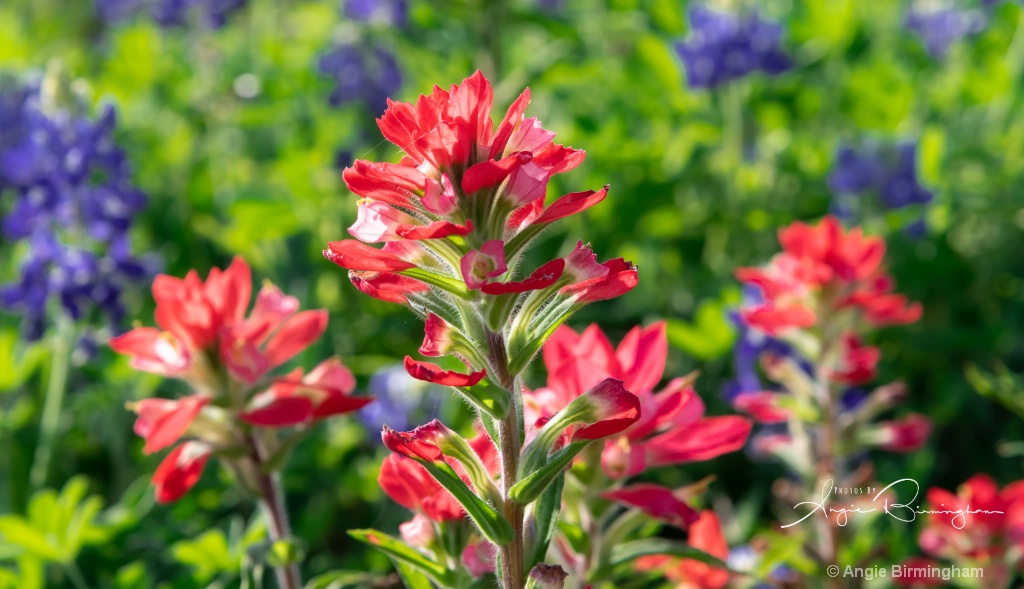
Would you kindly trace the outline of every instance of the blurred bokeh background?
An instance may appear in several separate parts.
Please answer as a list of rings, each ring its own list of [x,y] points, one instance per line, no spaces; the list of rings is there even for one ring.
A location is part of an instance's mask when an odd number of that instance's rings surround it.
[[[934,418],[936,433],[923,453],[876,459],[881,481],[910,475],[924,484],[953,488],[975,472],[988,472],[1001,482],[1022,478],[1021,418],[975,392],[975,387],[1012,390],[1024,364],[1024,24],[1020,3],[973,0],[782,0],[706,2],[663,0],[5,0],[0,5],[0,284],[0,514],[0,587],[70,587],[77,575],[102,588],[236,586],[243,553],[261,534],[250,524],[248,503],[212,468],[196,490],[172,506],[154,506],[147,480],[159,457],[142,457],[125,402],[174,390],[174,385],[133,371],[103,343],[136,320],[151,324],[153,305],[148,289],[153,273],[205,272],[241,253],[262,278],[332,315],[328,334],[296,363],[338,353],[358,376],[361,390],[383,396],[368,412],[325,425],[300,446],[284,478],[296,531],[306,542],[308,574],[334,569],[390,570],[385,558],[348,539],[345,529],[371,526],[392,531],[406,515],[383,497],[376,484],[380,422],[413,424],[435,414],[466,423],[466,407],[433,391],[416,389],[394,366],[422,340],[420,322],[402,308],[363,296],[319,252],[329,240],[341,239],[355,217],[355,198],[341,183],[340,170],[355,158],[397,161],[399,153],[374,126],[388,96],[405,101],[481,69],[494,81],[499,111],[526,85],[534,91],[530,114],[588,156],[578,171],[555,178],[549,196],[611,184],[609,199],[540,239],[537,263],[583,239],[603,258],[622,256],[639,264],[642,282],[628,296],[589,307],[572,321],[577,328],[597,320],[615,341],[634,325],[666,319],[670,338],[669,377],[700,369],[698,388],[713,415],[729,411],[720,392],[732,373],[733,328],[726,313],[741,300],[733,269],[766,261],[777,249],[777,227],[830,213],[885,237],[898,290],[925,304],[921,323],[880,332],[881,381],[905,380],[912,408]],[[731,499],[742,514],[727,532],[741,542],[767,520],[768,487],[783,471],[738,454],[664,475],[674,485],[716,473],[713,491]],[[889,543],[893,559],[914,552],[913,534],[904,527],[872,531]],[[54,410],[54,383],[63,379],[67,395]]]

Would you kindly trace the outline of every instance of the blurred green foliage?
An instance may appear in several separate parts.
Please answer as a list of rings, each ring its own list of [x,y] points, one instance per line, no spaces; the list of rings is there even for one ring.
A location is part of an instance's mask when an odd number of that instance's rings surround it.
[[[762,262],[777,251],[776,228],[827,213],[831,200],[825,181],[840,143],[868,138],[918,141],[920,174],[937,199],[926,209],[927,235],[911,240],[902,231],[912,213],[868,209],[862,217],[868,231],[887,235],[897,288],[926,307],[921,323],[877,334],[883,355],[881,382],[898,378],[908,382],[912,406],[936,419],[937,431],[927,450],[909,457],[878,456],[880,480],[909,476],[950,489],[980,470],[1005,481],[1022,478],[1022,460],[997,456],[996,443],[1024,440],[1021,420],[973,392],[963,370],[970,363],[1024,373],[1024,21],[1018,4],[1001,3],[984,32],[954,45],[944,60],[933,59],[903,26],[904,0],[768,0],[756,3],[766,15],[782,21],[795,69],[774,79],[756,75],[713,91],[691,91],[671,44],[687,35],[686,3],[679,0],[566,0],[561,10],[545,11],[531,0],[412,0],[408,28],[359,25],[361,36],[395,50],[405,79],[399,100],[460,80],[479,66],[494,80],[499,109],[528,84],[535,96],[530,110],[565,143],[588,150],[585,165],[552,181],[552,195],[611,184],[610,198],[559,232],[543,235],[536,253],[538,263],[580,239],[591,242],[602,259],[623,256],[640,264],[642,283],[627,296],[587,308],[573,323],[599,322],[615,339],[635,324],[667,318],[672,346],[667,376],[701,369],[699,387],[713,414],[727,411],[717,391],[730,372],[731,329],[724,312],[740,299],[733,269]],[[316,73],[316,60],[348,26],[335,0],[252,0],[221,29],[162,30],[144,17],[104,26],[87,0],[6,0],[0,4],[0,71],[27,74],[59,59],[95,101],[114,101],[120,114],[119,137],[151,202],[134,232],[136,249],[160,253],[171,275],[223,264],[235,253],[248,257],[258,278],[270,279],[308,306],[331,310],[329,334],[296,361],[306,365],[333,352],[342,356],[364,384],[368,375],[416,349],[422,335],[419,321],[401,308],[362,296],[319,253],[327,241],[342,238],[355,216],[354,197],[345,190],[334,162],[339,149],[367,159],[396,161],[400,154],[374,130],[374,113],[357,104],[335,109],[326,102],[332,83]],[[250,504],[213,468],[182,502],[154,509],[145,483],[157,459],[142,456],[123,402],[173,390],[175,384],[137,373],[108,351],[73,370],[52,486],[72,478],[61,495],[27,486],[49,365],[45,342],[30,347],[17,340],[17,318],[6,317],[0,328],[0,422],[0,506],[0,587],[61,587],[75,573],[102,588],[232,586],[258,532]],[[300,445],[284,477],[296,533],[308,542],[307,576],[336,569],[390,571],[388,560],[348,539],[346,528],[394,529],[406,514],[385,502],[375,483],[381,451],[357,420],[349,417],[328,425]],[[715,490],[732,497],[740,514],[726,531],[739,542],[765,521],[768,487],[782,470],[736,455],[663,475],[666,483],[679,484],[716,472]],[[914,550],[909,530],[886,525],[869,531],[893,561]],[[96,524],[101,505],[96,493],[133,525]],[[152,301],[144,291],[133,300],[133,318],[151,324]],[[3,279],[14,277],[18,259],[4,245]],[[257,80],[258,93],[237,92],[242,76]],[[466,415],[454,401],[446,411]]]

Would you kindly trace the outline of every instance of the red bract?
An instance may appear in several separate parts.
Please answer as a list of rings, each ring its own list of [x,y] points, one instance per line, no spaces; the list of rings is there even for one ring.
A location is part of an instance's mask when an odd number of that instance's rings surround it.
[[[444,521],[461,519],[464,515],[463,508],[450,493],[437,483],[423,467],[411,459],[393,454],[386,457],[382,465],[378,479],[379,485],[390,498],[406,508],[424,515],[434,521]]]
[[[921,449],[927,441],[931,433],[932,423],[930,419],[923,415],[914,413],[900,419],[877,423],[874,431],[868,434],[869,440],[886,450],[896,452],[913,452]]]
[[[779,240],[784,250],[764,268],[743,268],[736,272],[738,280],[759,287],[764,298],[763,304],[743,310],[742,317],[746,323],[771,335],[778,335],[791,329],[809,327],[821,319],[811,309],[838,311],[845,309],[857,309],[867,321],[875,325],[910,323],[919,319],[921,311],[918,304],[909,304],[903,296],[889,293],[894,283],[882,267],[886,244],[880,237],[865,237],[859,227],[846,232],[834,217],[828,216],[815,227],[797,222],[780,231]]]
[[[562,275],[566,262],[562,259],[556,259],[541,266],[522,281],[503,282],[488,282],[481,287],[481,292],[491,295],[500,295],[514,293],[519,293],[546,288],[555,283]]]
[[[838,368],[830,372],[829,378],[837,382],[854,385],[871,381],[875,378],[877,364],[880,358],[880,352],[878,348],[862,344],[859,337],[853,333],[847,333],[841,340],[841,349]]]
[[[210,399],[204,395],[194,395],[175,400],[154,398],[144,399],[129,406],[139,415],[134,426],[134,432],[145,440],[144,453],[151,454],[174,444],[186,431],[191,423]]]
[[[465,374],[442,369],[434,364],[417,361],[406,355],[404,366],[409,375],[419,380],[441,385],[459,387],[473,386],[482,380],[486,374],[485,370],[478,371]]]
[[[200,477],[211,452],[211,448],[202,442],[190,441],[180,445],[167,455],[158,467],[151,479],[156,488],[156,500],[161,503],[167,503],[175,501],[197,483]]]
[[[651,392],[663,376],[668,347],[664,322],[644,328],[633,328],[616,349],[596,325],[591,325],[580,335],[564,325],[557,330],[543,348],[543,357],[548,373],[548,388],[524,392],[524,412],[527,425],[550,418],[563,407],[605,378],[622,379],[625,388],[635,394],[640,404],[640,419],[606,442],[601,462],[605,472],[614,478],[636,475],[648,468],[691,461],[704,460],[741,448],[748,437],[751,425],[748,420],[735,416],[705,418],[703,404],[686,379],[675,379],[659,393]]]
[[[376,249],[354,240],[342,240],[328,243],[328,249],[323,251],[323,255],[329,260],[339,266],[350,270],[383,272],[398,272],[415,267],[413,263],[407,262],[398,257],[385,251]]]
[[[728,583],[730,575],[727,571],[696,560],[669,556],[646,556],[637,560],[636,569],[643,571],[657,571],[676,584],[676,589],[719,589]],[[724,561],[728,557],[729,549],[719,520],[713,511],[708,510],[701,513],[698,519],[689,528],[688,544]]]
[[[385,425],[382,432],[382,439],[386,447],[394,453],[410,458],[415,458],[431,462],[443,460],[441,450],[437,444],[439,436],[447,435],[448,429],[436,419],[429,423],[421,426],[409,432],[398,432]]]
[[[239,417],[250,424],[266,427],[284,427],[302,424],[335,415],[357,410],[374,400],[369,397],[354,397],[349,394],[355,389],[355,380],[350,371],[336,357],[324,361],[304,377],[302,369],[297,369],[282,379],[277,381],[266,391],[255,396],[246,411],[240,413]]]
[[[780,406],[779,401],[781,395],[766,391],[759,392],[741,393],[731,402],[735,408],[751,416],[755,421],[766,424],[786,422],[790,416],[790,411]]]
[[[590,409],[586,425],[573,432],[570,441],[598,440],[621,432],[635,423],[640,418],[640,408],[639,399],[623,387],[622,381],[608,378],[582,395],[589,401]]]
[[[672,490],[655,484],[642,483],[607,492],[601,495],[605,498],[630,507],[638,508],[655,518],[663,520],[675,526],[685,530],[700,518],[700,514],[677,496]]]
[[[430,292],[429,286],[417,280],[389,272],[365,271],[353,271],[349,271],[349,278],[353,285],[362,292],[370,296],[384,301],[402,304],[409,304],[409,296]]]

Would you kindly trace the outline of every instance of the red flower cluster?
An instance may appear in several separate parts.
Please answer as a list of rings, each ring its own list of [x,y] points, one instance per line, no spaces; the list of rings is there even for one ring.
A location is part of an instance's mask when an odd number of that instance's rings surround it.
[[[262,384],[268,372],[296,355],[315,341],[327,327],[327,313],[323,310],[298,312],[299,302],[268,283],[259,292],[252,310],[246,317],[252,285],[249,265],[237,256],[227,270],[213,269],[204,283],[193,270],[183,280],[160,274],[153,283],[156,322],[163,330],[140,326],[109,342],[114,351],[131,356],[133,368],[186,380],[198,393],[175,400],[152,398],[130,405],[138,414],[134,431],[146,440],[144,450],[148,455],[172,445],[185,436],[196,438],[180,445],[165,458],[153,477],[159,502],[174,501],[197,482],[210,453],[219,448],[240,444],[236,419],[261,427],[279,427],[299,425],[360,408],[372,399],[349,396],[356,384],[349,370],[337,359],[327,359],[305,377],[300,368],[283,378]]]
[[[704,417],[704,405],[687,378],[676,378],[658,393],[652,392],[663,377],[668,347],[664,323],[660,322],[646,328],[636,327],[628,333],[616,349],[597,325],[591,325],[581,335],[565,326],[558,328],[543,348],[543,357],[548,373],[548,387],[532,391],[524,391],[524,409],[528,437],[532,426],[543,425],[551,416],[602,380],[610,378],[623,380],[623,387],[638,396],[641,414],[637,421],[606,441],[601,464],[607,476],[618,478],[634,476],[649,468],[709,459],[741,448],[749,435],[751,423],[739,416]]]
[[[903,564],[913,567],[941,566],[930,558],[949,560],[962,566],[983,567],[984,587],[1004,587],[1024,560],[1024,481],[1014,482],[1001,489],[988,475],[978,474],[966,481],[955,493],[939,488],[928,489],[925,510],[937,512],[928,514],[925,528],[920,532],[919,545],[928,558],[919,558]],[[911,578],[896,582],[901,586],[943,586],[941,579],[931,579],[919,584]]]
[[[846,232],[835,217],[828,216],[815,227],[797,222],[781,230],[778,237],[783,249],[765,268],[740,268],[735,275],[740,281],[760,287],[764,300],[761,304],[742,312],[744,322],[770,335],[777,335],[791,329],[811,327],[820,319],[819,314],[857,309],[871,325],[905,324],[917,321],[922,314],[919,303],[908,303],[906,297],[891,292],[894,281],[882,267],[886,244],[880,237],[865,237],[859,227]]]
[[[505,295],[549,301],[551,305],[566,303],[566,314],[586,303],[619,296],[637,285],[636,267],[620,258],[599,264],[592,250],[581,243],[568,256],[551,261],[519,277],[520,257],[527,243],[548,224],[591,207],[604,199],[608,188],[565,195],[546,206],[547,186],[552,175],[572,170],[584,160],[584,152],[552,142],[554,134],[523,114],[531,98],[528,88],[513,103],[495,128],[491,118],[493,94],[489,81],[479,72],[447,90],[437,87],[414,104],[390,101],[378,124],[384,136],[407,154],[398,164],[358,160],[342,174],[348,188],[360,197],[358,219],[348,230],[355,239],[331,242],[323,255],[349,272],[350,279],[360,291],[382,300],[407,304],[424,317],[435,311],[447,295],[431,296],[433,289],[487,306]],[[412,376],[435,383],[463,386],[484,376],[484,366],[465,379],[430,365],[406,361]],[[384,242],[382,250],[365,244]],[[505,305],[510,314],[517,306]],[[530,324],[532,315],[519,323]],[[450,329],[467,331],[457,324]],[[535,310],[538,305],[520,307]]]

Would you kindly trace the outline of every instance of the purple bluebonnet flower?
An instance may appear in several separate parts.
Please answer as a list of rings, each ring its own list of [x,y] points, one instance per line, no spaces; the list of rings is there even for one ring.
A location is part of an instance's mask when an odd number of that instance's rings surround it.
[[[344,16],[350,19],[367,23],[381,23],[401,28],[408,23],[408,0],[345,0],[343,7]]]
[[[854,221],[863,196],[873,191],[886,209],[895,210],[914,205],[926,205],[933,200],[934,194],[922,185],[917,174],[917,148],[914,142],[903,142],[896,145],[883,145],[873,142],[866,142],[856,147],[847,145],[839,147],[833,167],[827,178],[827,183],[834,195],[831,212],[842,220]],[[925,227],[923,221],[912,223],[913,229],[908,228],[908,235],[923,234]]]
[[[358,411],[358,416],[369,431],[380,431],[385,423],[399,431],[407,430],[412,424],[424,422],[435,416],[424,414],[423,408],[431,405],[430,400],[432,396],[429,384],[412,378],[401,364],[395,364],[380,369],[371,376],[367,391],[376,400]]]
[[[691,28],[689,36],[685,41],[676,44],[676,50],[683,62],[686,70],[688,83],[691,88],[713,88],[757,71],[775,75],[790,69],[791,61],[780,46],[782,31],[780,24],[762,19],[757,12],[744,16],[715,11],[700,5],[693,5],[689,11]]]
[[[188,26],[192,9],[199,15],[204,25],[216,29],[221,28],[225,25],[230,14],[246,5],[247,0],[95,0],[97,11],[104,22],[110,23],[123,20],[145,9],[155,22],[161,26],[167,28]]]
[[[986,16],[977,10],[967,10],[951,5],[926,5],[917,1],[909,10],[905,22],[906,27],[919,36],[929,54],[938,60],[944,57],[953,43],[964,38],[981,32],[987,24]]]
[[[383,112],[387,104],[387,98],[394,95],[402,86],[402,76],[394,54],[382,47],[363,48],[351,43],[336,46],[320,57],[319,68],[321,74],[331,77],[335,82],[335,87],[328,98],[332,107],[360,101],[373,113]]]
[[[45,103],[37,88],[18,88],[0,92],[0,118],[5,124],[0,129],[0,193],[4,197],[3,216],[0,227],[5,240],[26,242],[28,248],[17,281],[0,286],[0,306],[21,314],[26,339],[38,339],[44,332],[51,300],[56,302],[73,321],[91,318],[98,314],[116,330],[125,314],[121,295],[127,287],[145,280],[152,273],[149,265],[131,254],[127,234],[137,213],[146,205],[146,197],[131,183],[131,171],[124,154],[113,142],[112,133],[116,123],[115,110],[108,104],[94,120]]]

